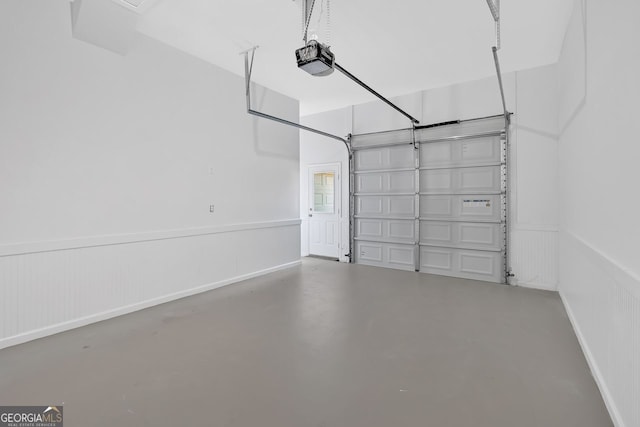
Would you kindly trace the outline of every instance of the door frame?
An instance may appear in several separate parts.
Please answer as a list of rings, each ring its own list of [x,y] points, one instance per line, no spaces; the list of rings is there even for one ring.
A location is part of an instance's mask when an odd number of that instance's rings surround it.
[[[342,259],[340,251],[342,248],[342,224],[343,220],[342,199],[342,166],[341,162],[329,162],[331,163],[311,164],[307,164],[307,210],[304,214],[308,224],[307,229],[307,247],[306,253],[313,255],[311,252],[311,238],[310,215],[309,211],[314,207],[312,202],[313,194],[312,188],[313,184],[313,174],[320,172],[335,172],[334,191],[334,204],[338,221],[337,234],[336,238],[338,243],[338,250],[337,259]]]

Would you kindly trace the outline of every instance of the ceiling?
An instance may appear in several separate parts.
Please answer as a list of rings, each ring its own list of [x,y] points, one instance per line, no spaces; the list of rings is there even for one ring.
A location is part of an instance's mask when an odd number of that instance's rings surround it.
[[[331,47],[339,64],[380,93],[389,97],[496,75],[490,47],[495,43],[494,22],[485,0],[401,0],[392,2],[372,0],[331,0]],[[258,44],[252,80],[299,100],[302,115],[309,114],[373,100],[373,96],[338,72],[326,77],[314,77],[297,69],[294,50],[303,46],[300,0],[253,0],[233,1],[211,0],[158,0],[140,16],[138,28],[140,32],[201,58],[239,75],[244,75],[244,64],[239,52]],[[557,62],[574,0],[503,0],[501,5],[502,39],[500,58],[503,73]],[[316,8],[322,5],[322,0],[316,0]]]

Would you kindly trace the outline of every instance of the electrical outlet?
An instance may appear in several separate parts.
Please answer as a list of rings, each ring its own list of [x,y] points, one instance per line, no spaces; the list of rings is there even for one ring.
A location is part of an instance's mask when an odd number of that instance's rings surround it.
[[[212,213],[214,213],[215,207],[212,203],[209,208],[209,212]]]

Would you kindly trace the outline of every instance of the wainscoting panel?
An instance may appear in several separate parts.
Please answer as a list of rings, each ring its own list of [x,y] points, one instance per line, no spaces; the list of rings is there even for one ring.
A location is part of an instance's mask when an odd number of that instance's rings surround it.
[[[615,425],[619,427],[631,427],[640,425],[640,278],[630,272],[577,236],[569,232],[562,232],[560,240],[561,261],[560,268],[560,293],[583,350]]]
[[[120,243],[112,236],[81,241],[26,245],[20,245],[20,253],[15,255],[7,254],[11,248],[5,246],[0,253],[0,347],[5,347],[180,298],[300,263],[300,220],[292,220],[234,226],[215,229],[186,230],[181,237],[180,232],[147,234],[136,239],[130,235]]]
[[[558,231],[553,229],[531,229],[516,227],[512,230],[510,251],[511,255],[511,265],[512,271],[515,276],[511,279],[510,283],[520,286],[550,290],[557,290],[558,284]]]

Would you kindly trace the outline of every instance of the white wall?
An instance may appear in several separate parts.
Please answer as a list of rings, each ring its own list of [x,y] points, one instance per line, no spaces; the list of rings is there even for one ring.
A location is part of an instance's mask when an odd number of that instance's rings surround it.
[[[511,139],[512,189],[512,237],[511,242],[513,283],[524,286],[548,289],[557,289],[557,172],[557,113],[555,100],[557,96],[557,67],[552,65],[504,75],[507,107],[513,113]],[[502,108],[497,79],[491,78],[405,95],[392,100],[424,124],[501,114]],[[347,109],[307,116],[302,120],[324,130],[331,129],[340,134],[373,132],[410,127],[409,120],[380,101],[354,106],[351,110]],[[320,159],[324,162],[344,161],[345,153],[332,151],[316,137],[302,133],[301,138],[301,168]],[[306,213],[305,189],[308,184],[305,174],[301,174],[301,212]],[[305,228],[302,231],[304,249]]]
[[[246,115],[243,79],[141,35],[125,57],[72,38],[70,4],[65,0],[5,0],[0,5],[0,206],[0,342],[1,347],[233,281],[299,261],[299,136],[297,130]],[[298,121],[298,102],[274,92],[254,87],[254,107]]]
[[[559,63],[559,126],[560,130],[559,163],[561,205],[560,236],[560,292],[594,374],[616,425],[630,427],[640,426],[640,250],[638,244],[640,238],[638,184],[640,180],[640,146],[639,142],[640,128],[638,101],[640,97],[638,41],[640,37],[640,3],[634,0],[604,1],[576,1]]]
[[[308,215],[309,209],[309,166],[331,163],[339,163],[341,168],[341,200],[342,206],[340,218],[340,260],[346,262],[349,248],[349,163],[348,152],[344,142],[301,130],[300,141],[300,201],[301,229],[301,252],[303,257],[309,255],[309,219]],[[300,118],[302,124],[345,138],[351,131],[352,123],[351,108],[350,107],[319,114]]]

